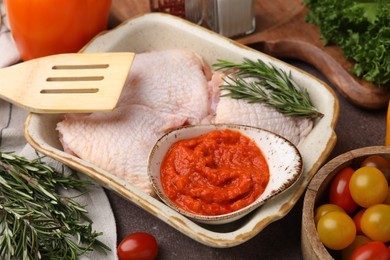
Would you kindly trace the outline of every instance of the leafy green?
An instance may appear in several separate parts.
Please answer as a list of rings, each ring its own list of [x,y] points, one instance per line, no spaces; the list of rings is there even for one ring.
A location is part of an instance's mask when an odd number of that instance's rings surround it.
[[[305,20],[316,25],[321,29],[321,36],[327,46],[333,44],[340,46],[346,58],[353,60],[356,65],[350,69],[351,73],[365,80],[386,88],[390,88],[390,0],[303,0],[305,4],[310,10]]]

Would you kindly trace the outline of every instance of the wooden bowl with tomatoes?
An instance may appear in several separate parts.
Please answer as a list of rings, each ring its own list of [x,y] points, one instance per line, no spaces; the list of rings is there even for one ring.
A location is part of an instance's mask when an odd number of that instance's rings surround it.
[[[304,197],[301,234],[303,259],[311,259],[390,259],[390,147],[380,146],[372,146],[349,151],[331,160],[320,169],[310,182]]]

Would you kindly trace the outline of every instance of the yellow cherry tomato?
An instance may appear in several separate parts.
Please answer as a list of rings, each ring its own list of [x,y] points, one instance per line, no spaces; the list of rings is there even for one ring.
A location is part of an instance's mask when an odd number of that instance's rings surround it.
[[[390,161],[386,158],[382,156],[378,155],[370,155],[372,156],[368,156],[361,164],[361,168],[363,166],[370,166],[378,168],[385,176],[390,186]]]
[[[364,234],[368,237],[373,240],[380,241],[385,243],[390,242],[390,205],[382,204],[378,204],[368,208],[363,214],[361,218],[361,228]]]
[[[334,204],[329,204],[329,203],[327,204],[323,204],[316,208],[315,213],[315,222],[316,226],[317,226],[319,219],[326,214],[330,212],[336,211],[345,212],[342,208]]]
[[[349,184],[350,192],[353,199],[356,203],[363,207],[367,208],[376,204],[383,203],[387,197],[388,191],[388,184],[386,178],[382,172],[378,169],[374,167],[369,166],[365,166],[356,170],[351,177]]]
[[[351,244],[355,240],[356,234],[356,228],[354,222],[351,217],[347,214],[342,212],[337,211],[333,211],[328,213],[321,217],[319,221],[318,220],[317,231],[320,239],[325,246],[330,249],[336,250],[340,250],[345,248]]]

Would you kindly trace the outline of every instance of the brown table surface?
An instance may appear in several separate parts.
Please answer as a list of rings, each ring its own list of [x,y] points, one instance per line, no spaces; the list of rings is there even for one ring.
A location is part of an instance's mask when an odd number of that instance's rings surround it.
[[[158,259],[225,259],[302,259],[301,246],[301,224],[303,196],[294,207],[284,218],[271,224],[251,240],[232,248],[214,248],[203,245],[193,240],[152,215],[123,198],[112,191],[106,189],[117,223],[118,243],[128,234],[140,231],[149,233],[156,237],[159,245]],[[347,101],[336,92],[339,98],[340,108],[339,120],[336,127],[337,143],[328,159],[329,160],[349,150],[369,146],[384,145],[386,124],[386,109],[376,110],[365,110],[355,106]],[[310,73],[322,80],[330,86],[333,87],[320,72],[310,65],[296,60],[284,60],[289,63]],[[140,1],[124,0],[113,0],[113,6],[127,2],[132,4],[134,15],[144,12],[145,8],[144,0]],[[119,20],[123,20],[129,14],[124,10],[116,9],[111,19],[111,23],[114,27]]]

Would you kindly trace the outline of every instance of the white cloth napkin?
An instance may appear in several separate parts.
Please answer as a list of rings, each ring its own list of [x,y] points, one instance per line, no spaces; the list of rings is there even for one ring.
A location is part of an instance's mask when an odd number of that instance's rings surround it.
[[[83,205],[85,205],[89,213],[88,216],[93,220],[93,230],[104,233],[98,239],[107,245],[112,251],[105,254],[94,251],[79,258],[82,259],[117,259],[116,249],[117,237],[115,219],[108,199],[103,189],[99,184],[95,183],[89,190],[88,194],[79,197],[78,201]],[[23,129],[25,120],[29,112],[0,99],[0,149],[3,151],[9,151],[25,157],[31,159],[41,155],[30,146],[26,141],[23,135]],[[0,0],[0,6],[2,21],[0,31],[0,68],[11,65],[19,61],[20,57],[16,48],[10,32],[2,0]],[[47,157],[45,161],[51,166],[57,169],[61,169],[61,164],[58,162]],[[79,178],[88,178],[88,177],[79,173]]]
[[[8,22],[6,18],[5,9],[2,0],[0,0],[1,23],[0,30],[0,68],[2,68],[15,63],[19,61],[20,60],[20,56],[17,50],[11,34],[9,28]]]

